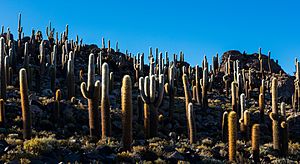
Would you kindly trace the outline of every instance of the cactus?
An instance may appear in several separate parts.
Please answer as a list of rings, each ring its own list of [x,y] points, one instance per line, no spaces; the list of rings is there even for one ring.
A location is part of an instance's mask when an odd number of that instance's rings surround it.
[[[52,55],[51,58],[50,72],[51,80],[51,89],[54,94],[56,87],[55,85],[56,81],[56,62],[57,50],[56,45],[54,45],[53,50],[54,51],[50,54]]]
[[[46,57],[44,47],[44,41],[42,40],[40,44],[39,50],[40,52],[39,58],[40,62],[40,74],[43,75],[44,75],[46,62]]]
[[[123,78],[121,92],[122,111],[122,116],[123,134],[122,136],[123,146],[125,150],[129,150],[131,148],[132,138],[132,87],[131,80],[129,75],[125,75]]]
[[[208,72],[207,68],[204,68],[203,73],[203,77],[200,83],[202,88],[202,108],[207,109],[208,107],[208,99],[207,95],[208,81]]]
[[[232,98],[231,96],[232,104],[232,110],[236,112],[237,112],[238,107],[237,104],[237,95],[238,97],[237,92],[237,83],[236,82],[232,82],[231,85],[231,92]]]
[[[282,121],[280,126],[281,126],[281,151],[282,156],[286,157],[288,154],[288,123],[286,121]]]
[[[259,158],[259,152],[260,154],[259,150],[260,134],[260,125],[258,124],[254,124],[252,127],[252,134],[251,138],[252,148],[252,153],[253,159],[255,163],[259,163],[260,159]]]
[[[225,84],[224,83],[225,89],[226,94],[225,92],[227,98],[228,96],[229,98],[229,89],[230,81],[229,83],[230,79],[229,81],[229,75],[227,74],[223,76],[223,81]]]
[[[237,132],[237,115],[235,111],[231,111],[228,116],[228,140],[229,152],[229,161],[234,162],[236,158],[236,154]]]
[[[176,72],[174,65],[175,64],[171,64],[171,65],[168,69],[168,83],[165,84],[165,89],[166,93],[169,97],[169,117],[171,121],[173,117],[174,103],[174,98],[176,90],[176,87],[174,85],[174,77],[176,73],[175,70]]]
[[[105,139],[106,137],[110,137],[111,133],[111,129],[110,114],[110,110],[109,91],[109,67],[107,63],[104,63],[102,66],[102,81],[101,105],[101,110],[102,134],[102,139]]]
[[[100,51],[97,58],[97,69],[98,67],[97,71],[98,69],[98,74],[101,75],[102,71],[102,51]]]
[[[265,122],[264,121],[264,111],[265,107],[264,102],[264,97],[262,93],[260,93],[259,96],[259,104],[260,118],[261,123]]]
[[[278,93],[277,92],[278,80],[275,78],[273,78],[272,83],[272,112],[270,113],[270,117],[272,121],[272,127],[273,145],[273,149],[278,150],[279,150],[279,122],[278,124],[279,119],[278,112],[277,101],[277,97]]]
[[[109,93],[111,93],[114,89],[114,73],[112,72],[110,72],[109,81]]]
[[[271,53],[272,52],[268,51],[268,61],[269,73],[272,74],[271,60]]]
[[[79,81],[82,82],[84,81],[84,71],[81,69],[80,68],[79,75]]]
[[[0,98],[6,100],[6,84],[5,67],[5,46],[4,39],[2,36],[0,39],[0,71],[1,75],[4,75],[2,76],[1,77],[0,81],[1,87]]]
[[[28,91],[27,80],[27,76],[26,69],[22,68],[19,73],[20,88],[21,102],[22,111],[23,127],[23,138],[26,139],[30,139],[31,137],[32,131],[31,126],[32,122],[31,117],[31,113],[29,105]]]
[[[197,135],[196,128],[194,113],[193,104],[191,103],[189,103],[188,108],[188,114],[187,116],[188,120],[187,118],[188,123],[186,124],[188,124],[189,132],[189,140],[190,144],[191,144],[195,143],[196,139],[196,133]]]
[[[144,113],[145,125],[144,123],[145,129],[145,134],[146,138],[153,137],[157,136],[158,126],[158,108],[160,105],[163,99],[164,89],[164,75],[159,75],[159,83],[158,81],[159,86],[157,88],[156,85],[156,75],[151,75],[150,78],[146,75],[145,79],[142,77],[140,77],[139,82],[139,86],[140,94],[144,102]],[[156,96],[156,92],[158,93]]]
[[[72,56],[72,50],[69,55],[68,63],[67,68],[67,83],[68,93],[68,97],[69,101],[74,95],[75,97],[75,84],[74,69],[74,61],[71,56]]]
[[[60,111],[61,113],[60,109],[60,106],[61,96],[62,98],[61,94],[61,90],[59,89],[56,90],[55,99],[55,104],[54,117],[56,121],[59,120],[60,116]]]
[[[188,105],[192,100],[191,94],[189,89],[189,85],[188,78],[186,74],[183,74],[182,79],[184,88],[185,98],[186,111],[186,115],[187,117]]]
[[[19,13],[18,22],[18,48],[21,48],[21,36],[23,29],[23,27],[21,25],[21,13]]]
[[[196,94],[195,92],[196,96],[196,101],[199,105],[202,101],[202,97],[200,100],[200,95],[201,91],[200,88],[200,84],[199,80],[200,82],[200,76],[199,78],[200,74],[199,75],[200,71],[198,64],[197,66],[196,64],[195,71],[195,77],[196,85],[195,83],[196,87]]]
[[[223,114],[222,121],[222,141],[225,142],[227,141],[228,137],[228,113],[226,110]]]
[[[0,99],[0,126],[3,127],[4,126],[6,121],[5,114],[5,107],[4,100],[2,99]]]
[[[100,117],[99,108],[100,88],[100,82],[98,79],[95,83],[94,77],[95,78],[94,54],[89,54],[88,75],[87,86],[85,82],[82,82],[81,85],[81,92],[84,98],[88,99],[89,120],[90,136],[92,137],[99,138],[100,136]]]

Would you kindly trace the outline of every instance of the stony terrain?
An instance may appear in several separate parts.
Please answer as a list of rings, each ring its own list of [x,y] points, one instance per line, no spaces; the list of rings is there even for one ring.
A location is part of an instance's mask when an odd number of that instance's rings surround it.
[[[0,71],[4,70],[6,79],[2,80],[3,72],[1,72],[1,92],[0,96],[4,101],[4,110],[0,103],[1,111],[6,111],[0,114],[0,163],[76,163],[175,163],[179,162],[202,163],[227,163],[231,162],[242,163],[297,163],[300,159],[300,132],[299,101],[294,93],[298,91],[294,85],[297,81],[297,77],[289,75],[277,64],[276,60],[260,53],[248,54],[237,51],[227,51],[220,57],[216,56],[210,69],[205,58],[202,63],[200,73],[184,59],[184,54],[180,52],[179,59],[165,56],[162,68],[158,68],[162,58],[157,51],[151,49],[149,54],[132,54],[127,52],[123,53],[116,48],[112,48],[109,41],[103,41],[101,46],[84,44],[78,37],[74,40],[68,37],[68,26],[59,38],[50,24],[45,35],[40,31],[33,31],[32,36],[22,36],[22,27],[18,31],[19,35],[13,35],[11,31],[2,31],[0,45]],[[111,134],[104,137],[100,125],[97,127],[102,134],[90,133],[88,101],[82,94],[82,83],[89,80],[89,60],[91,52],[94,56],[94,63],[95,81],[100,80],[102,88],[105,84],[104,76],[100,69],[97,57],[102,57],[101,66],[106,62],[113,76],[109,81],[109,114],[110,120],[107,124],[111,125]],[[135,79],[151,74],[157,78],[161,75],[164,79],[163,87],[154,91],[154,97],[158,100],[159,94],[163,90],[162,102],[158,104],[158,113],[156,118],[150,118],[158,121],[156,134],[150,119],[150,137],[146,132],[144,103],[140,96],[139,82]],[[241,93],[247,94],[244,110],[249,114],[249,121],[246,126],[246,133],[241,131],[240,122],[236,122],[236,154],[234,160],[229,160],[228,127],[233,126],[222,123],[230,121],[222,117],[224,112],[236,111],[239,121],[241,112],[241,103],[233,110],[231,82],[236,81],[241,86],[236,103],[240,101]],[[273,147],[272,121],[268,115],[272,115],[272,81],[275,77],[278,81],[278,98],[276,99],[282,123],[287,123],[287,133],[280,129],[280,141],[285,142],[283,134],[288,134],[288,152],[284,151],[284,143],[277,151]],[[122,79],[126,75],[130,75],[132,83],[132,129],[124,129],[121,96]],[[27,73],[29,109],[22,109],[20,91],[20,68],[26,68]],[[260,124],[259,155],[259,161],[255,160],[252,149],[251,128],[255,124]],[[199,102],[195,91],[196,79],[203,79],[207,73],[207,89],[199,91],[199,95],[207,91],[207,97],[203,99],[209,103]],[[175,73],[173,77],[175,89],[173,102],[165,84],[171,85],[169,70],[173,62]],[[127,130],[132,130],[132,143],[128,149],[124,146],[122,137]],[[259,106],[259,99],[261,91],[262,79],[264,79],[264,104],[262,117]],[[242,69],[246,72],[241,82],[233,79],[237,70],[242,75]],[[32,131],[29,137],[25,137],[24,124],[28,124]],[[95,106],[102,114],[103,110],[101,106],[104,101],[98,97],[99,104]],[[25,112],[30,112],[31,122],[26,122],[26,117],[21,115]],[[280,102],[285,102],[286,114],[285,119],[281,107]],[[227,96],[224,77],[228,79],[229,87]],[[193,107],[190,114],[186,106],[187,100]],[[4,98],[2,93],[3,89],[2,82],[6,81],[6,89]],[[189,120],[195,125],[193,130],[189,130]],[[59,89],[61,93],[61,100],[55,93]],[[140,61],[140,56],[144,56],[145,65]],[[187,85],[188,94],[185,93],[184,84]],[[186,75],[188,84],[182,80]],[[239,71],[235,66],[238,60]],[[187,119],[192,114],[193,120]],[[195,139],[192,143],[191,133]],[[53,55],[57,60],[53,63]],[[6,55],[8,63],[4,62]],[[143,64],[143,71],[139,70]],[[227,72],[230,66],[232,71]],[[56,71],[54,77],[53,67]],[[250,84],[245,86],[247,80]],[[244,90],[249,87],[249,92]],[[70,88],[74,83],[74,89]]]

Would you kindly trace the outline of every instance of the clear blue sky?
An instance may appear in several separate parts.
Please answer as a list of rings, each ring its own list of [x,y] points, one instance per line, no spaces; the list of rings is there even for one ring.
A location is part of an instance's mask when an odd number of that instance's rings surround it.
[[[31,1],[27,0],[7,0],[1,2],[0,25],[9,26],[15,35],[17,31],[17,21],[18,13],[22,12],[22,24],[26,35],[30,35],[31,28],[39,29],[44,32],[46,26],[51,19],[52,24],[59,32],[63,31],[66,24],[69,24],[70,37],[75,38],[76,34],[83,38],[84,43],[94,43],[100,46],[101,40],[101,36],[111,40],[113,47],[118,40],[121,51],[125,51],[126,47],[131,53],[144,52],[148,53],[149,46],[158,47],[160,51],[168,51],[171,53],[178,53],[181,49],[185,54],[186,60],[192,64],[200,63],[205,53],[209,59],[217,52],[220,54],[228,50],[234,49],[251,53],[256,52],[261,46],[264,54],[270,49],[272,53],[272,58],[278,59],[283,68],[289,73],[294,72],[294,57],[300,58],[300,1],[258,0],[230,0],[180,1],[148,0],[124,1],[120,0],[112,1],[106,0],[78,1],[74,0],[69,2],[62,0],[41,1],[35,0]]]

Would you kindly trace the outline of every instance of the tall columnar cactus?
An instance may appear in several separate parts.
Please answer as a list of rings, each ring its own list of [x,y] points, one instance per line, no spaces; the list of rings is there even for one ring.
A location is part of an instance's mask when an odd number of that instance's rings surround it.
[[[107,63],[104,63],[102,66],[102,81],[101,105],[101,110],[102,134],[102,139],[105,139],[106,137],[110,137],[111,133],[111,127],[110,114],[110,110],[109,91],[109,67]]]
[[[264,121],[264,112],[265,106],[264,101],[264,97],[262,93],[260,93],[259,96],[259,104],[260,118],[261,123],[265,122]]]
[[[138,82],[139,76],[139,69],[140,65],[137,58],[135,56],[133,59],[133,65],[135,72],[135,77],[134,75],[135,79],[134,78],[135,82]]]
[[[4,100],[2,99],[0,99],[0,126],[3,127],[4,126],[6,121],[5,112],[5,107]]]
[[[183,74],[182,79],[184,88],[185,98],[186,112],[187,114],[188,108],[188,104],[192,102],[191,92],[190,91],[189,87],[190,87],[189,85],[188,78],[186,74]]]
[[[273,149],[278,150],[280,149],[279,142],[279,119],[277,103],[278,91],[277,93],[278,82],[277,78],[273,78],[272,83],[272,112],[270,113],[270,117],[272,121],[273,145]]]
[[[31,117],[31,113],[29,105],[28,90],[27,80],[27,76],[26,69],[22,68],[19,73],[20,88],[21,102],[22,111],[23,127],[23,138],[26,139],[30,139],[31,137],[32,131],[31,127],[32,123]]]
[[[231,96],[232,102],[232,110],[237,112],[238,107],[237,104],[237,95],[238,97],[237,92],[237,83],[236,82],[232,82],[231,85],[231,92],[232,98]]]
[[[97,66],[98,74],[101,75],[102,71],[102,51],[100,51],[97,58]]]
[[[55,104],[54,117],[56,121],[60,119],[60,111],[61,113],[60,109],[60,106],[61,96],[62,98],[61,94],[61,90],[59,89],[56,90],[55,99]]]
[[[196,89],[196,94],[195,92],[196,96],[196,101],[199,105],[202,101],[202,99],[200,97],[201,90],[200,89],[200,70],[198,65],[196,65],[195,70],[195,79],[196,85],[195,83]]]
[[[56,64],[57,56],[56,58],[57,54],[57,49],[56,45],[54,45],[53,50],[53,52],[51,54],[51,63],[50,68],[51,84],[51,89],[54,94],[56,87],[56,85],[55,87],[56,79]]]
[[[110,72],[109,81],[109,93],[111,93],[114,89],[114,73],[112,72]]]
[[[261,52],[261,48],[259,48],[259,53],[258,56],[259,54],[258,58],[260,63],[260,72],[263,73],[263,60]]]
[[[4,39],[2,36],[0,39],[0,72],[2,76],[1,77],[0,81],[1,87],[0,98],[6,100],[6,84],[5,67],[5,46]]]
[[[228,136],[228,113],[226,110],[223,114],[222,119],[222,140],[223,142],[227,142]]]
[[[269,73],[272,74],[271,60],[271,53],[272,52],[268,51],[268,61]]]
[[[259,150],[260,134],[260,125],[258,124],[254,124],[252,127],[252,134],[251,139],[252,147],[252,151],[253,159],[255,163],[259,163],[260,159],[259,161],[259,152],[260,154]]]
[[[226,73],[223,77],[224,87],[225,85],[225,91],[226,97],[229,97],[229,84],[230,86],[229,75],[227,74]]]
[[[187,116],[188,120],[187,118],[188,123],[187,123],[189,130],[189,140],[190,144],[195,143],[196,139],[196,133],[197,135],[196,128],[195,119],[193,105],[192,103],[189,103],[188,108],[188,114]]]
[[[229,156],[229,161],[235,161],[236,159],[236,147],[237,139],[237,115],[235,111],[231,111],[228,116],[228,136]]]
[[[206,109],[207,107],[208,109],[208,99],[207,95],[208,81],[208,72],[207,68],[204,68],[203,73],[203,77],[200,83],[202,88],[202,108]]]
[[[18,48],[21,48],[21,43],[22,35],[23,27],[21,25],[21,13],[19,13],[18,22]]]
[[[45,51],[44,46],[44,41],[42,40],[40,44],[39,50],[40,52],[39,58],[40,62],[40,74],[43,75],[45,71],[46,59]]]
[[[145,126],[146,137],[148,138],[149,137],[153,137],[157,136],[158,128],[158,108],[160,105],[163,99],[164,89],[164,75],[159,75],[159,77],[158,88],[156,85],[157,81],[156,79],[156,75],[152,75],[150,78],[146,75],[145,80],[142,76],[139,81],[139,86],[140,94],[144,102]],[[147,132],[149,132],[149,136],[147,134]],[[149,123],[148,125],[147,127],[147,122]]]
[[[68,60],[67,71],[67,83],[68,93],[68,97],[69,101],[74,95],[75,97],[75,82],[74,69],[74,65],[73,61],[74,62],[71,56],[72,51],[71,50],[70,55]]]
[[[280,126],[281,126],[281,151],[282,156],[286,157],[288,154],[288,123],[286,121],[282,121]]]
[[[94,54],[90,54],[89,56],[88,73],[88,77],[87,84],[84,82],[81,83],[81,92],[84,98],[88,99],[89,120],[90,134],[91,137],[99,138],[100,136],[100,117],[99,108],[100,88],[100,82],[98,79],[95,83],[95,73],[94,58]]]
[[[123,133],[122,137],[123,145],[124,149],[128,150],[131,148],[132,140],[132,98],[132,88],[131,79],[129,75],[125,75],[123,78],[121,92],[122,111],[122,117]]]
[[[175,72],[176,70],[174,66],[174,64],[170,64],[172,65],[168,68],[168,83],[165,84],[165,89],[166,93],[169,97],[169,117],[171,121],[173,117],[174,103],[174,95],[175,97],[176,88],[174,84],[174,80],[176,72]]]

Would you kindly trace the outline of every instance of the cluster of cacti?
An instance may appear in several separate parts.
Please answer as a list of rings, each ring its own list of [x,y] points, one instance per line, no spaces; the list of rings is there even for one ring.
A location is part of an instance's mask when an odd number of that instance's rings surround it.
[[[0,127],[6,127],[6,112],[11,110],[10,97],[6,100],[6,88],[9,96],[11,89],[16,87],[14,84],[19,82],[23,125],[23,139],[30,139],[37,129],[31,129],[48,121],[42,122],[34,112],[32,121],[30,106],[31,102],[36,103],[32,110],[41,106],[51,110],[52,114],[40,119],[51,119],[54,128],[58,128],[58,134],[79,133],[72,129],[72,123],[61,126],[62,122],[77,120],[79,114],[85,113],[80,118],[86,118],[88,113],[88,119],[79,120],[80,122],[88,121],[89,134],[93,142],[101,138],[110,141],[110,137],[115,137],[121,139],[122,150],[131,151],[134,139],[143,138],[139,131],[142,127],[134,124],[144,124],[144,139],[165,136],[183,138],[183,142],[188,142],[194,146],[198,146],[200,135],[205,137],[205,133],[201,134],[202,128],[215,122],[210,120],[205,125],[197,127],[207,115],[222,117],[221,126],[216,133],[220,133],[215,139],[222,138],[223,142],[228,144],[228,155],[229,161],[240,162],[238,157],[245,154],[238,154],[241,145],[237,145],[240,138],[247,148],[246,152],[252,151],[252,157],[255,163],[260,163],[259,151],[261,138],[266,138],[263,129],[270,125],[270,121],[264,118],[268,108],[269,93],[272,93],[272,111],[269,115],[272,121],[273,143],[273,148],[279,151],[282,156],[288,156],[289,119],[285,118],[291,113],[286,113],[286,107],[284,103],[281,104],[281,111],[278,111],[278,79],[282,79],[280,74],[272,74],[271,60],[269,52],[268,62],[269,72],[263,64],[267,62],[267,58],[261,54],[261,48],[258,54],[259,68],[246,65],[234,55],[224,59],[220,67],[219,55],[213,56],[210,66],[205,55],[201,65],[192,66],[185,61],[184,53],[180,52],[179,57],[174,53],[173,62],[169,60],[168,52],[165,52],[165,56],[156,48],[152,53],[152,46],[149,51],[149,67],[144,64],[144,54],[139,52],[136,56],[126,50],[126,54],[120,53],[118,41],[114,51],[109,39],[106,44],[102,37],[102,48],[88,49],[77,36],[75,41],[69,39],[68,25],[61,35],[53,29],[50,22],[46,30],[47,40],[43,40],[42,32],[33,30],[30,39],[22,38],[21,16],[20,14],[18,30],[18,47],[11,34],[9,27],[5,35],[3,26],[0,42],[0,70],[1,74],[0,85]],[[300,64],[296,59],[295,89],[292,101],[294,111],[299,111],[300,105]],[[79,134],[87,134],[88,130],[84,124]],[[111,130],[117,126],[116,132],[122,131],[122,135],[114,135]],[[50,99],[49,104],[45,105],[41,97],[46,97]],[[116,116],[122,119],[122,128],[118,123],[119,119],[113,120]],[[119,97],[118,87],[122,78],[121,93]],[[14,71],[19,73],[19,78],[14,78]],[[269,81],[272,75],[272,87],[269,87]],[[256,80],[262,73],[261,83]],[[81,94],[76,90],[79,82]],[[23,58],[20,63],[16,63],[17,59]],[[252,143],[252,150],[249,146],[250,138]],[[85,75],[85,66],[89,67]],[[186,101],[180,101],[183,95]],[[131,69],[123,72],[122,68]],[[182,119],[182,111],[186,117]],[[185,110],[181,109],[184,102]],[[70,117],[64,117],[71,112]],[[5,112],[5,104],[8,110]],[[70,111],[64,109],[70,107]],[[259,119],[255,116],[259,113]],[[117,109],[120,104],[121,110]],[[257,89],[260,84],[259,93]],[[88,58],[88,65],[85,64]],[[169,100],[167,104],[164,100]],[[176,133],[186,131],[181,134]],[[256,55],[254,59],[257,62]],[[224,97],[224,88],[226,92]],[[267,89],[271,88],[271,92]]]

